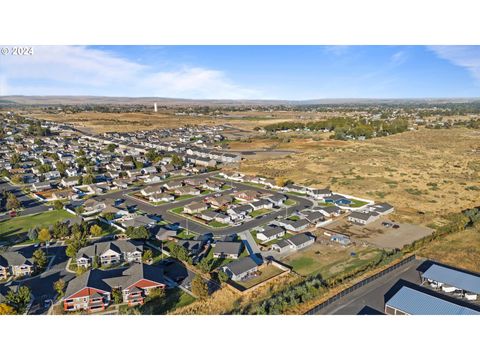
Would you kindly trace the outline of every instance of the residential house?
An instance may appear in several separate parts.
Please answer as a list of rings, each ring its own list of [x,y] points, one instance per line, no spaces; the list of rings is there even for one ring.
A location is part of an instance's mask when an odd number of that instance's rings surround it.
[[[172,195],[168,193],[156,193],[154,194],[149,196],[149,201],[154,202],[169,202],[174,201],[175,197]]]
[[[272,249],[279,252],[283,252],[289,249],[296,251],[307,247],[311,245],[315,242],[315,236],[307,233],[302,233],[293,236],[290,238],[281,240],[278,242],[272,245]]]
[[[268,242],[282,237],[286,234],[285,230],[281,227],[277,226],[278,227],[268,226],[263,231],[259,232],[257,232],[256,237],[263,242]]]
[[[323,189],[317,189],[311,188],[307,190],[307,195],[309,195],[316,199],[323,199],[326,197],[330,197],[333,195],[331,190],[327,188]]]
[[[0,253],[0,279],[5,279],[10,276],[17,277],[21,277],[28,276],[32,274],[34,270],[34,265],[32,260],[27,258],[19,252],[11,251],[13,252],[6,252]]]
[[[49,190],[52,188],[51,185],[50,181],[43,181],[45,182],[41,182],[33,183],[31,188],[32,188],[33,191],[37,192]]]
[[[162,269],[154,266],[143,264],[136,264],[126,269],[117,269],[105,270],[93,269],[75,278],[68,283],[63,302],[65,311],[73,311],[84,310],[90,312],[105,310],[112,301],[112,291],[116,289],[122,292],[122,301],[130,306],[143,304],[146,296],[154,289],[164,289],[166,285]]]
[[[221,258],[238,259],[243,249],[243,242],[239,241],[217,241],[212,249],[214,258]]]
[[[379,213],[375,212],[362,212],[354,211],[348,215],[347,220],[354,223],[362,225],[366,225],[378,219],[380,215]]]
[[[61,175],[59,171],[55,170],[54,171],[50,171],[43,174],[45,181],[53,180],[58,179],[62,176]]]
[[[151,186],[146,186],[145,188],[141,189],[140,193],[144,196],[148,197],[154,194],[159,194],[163,192],[162,186],[160,185],[155,185]]]
[[[73,176],[75,177],[63,178],[61,181],[61,185],[64,187],[70,187],[75,186],[79,184],[80,178],[79,176]]]
[[[141,215],[125,221],[121,224],[126,228],[131,227],[138,227],[142,226],[147,227],[151,227],[156,224],[156,221],[144,215]]]
[[[346,198],[346,197],[336,194],[332,194],[334,195],[328,196],[323,198],[324,202],[341,206],[347,206],[351,204],[352,202],[351,200]]]
[[[245,279],[254,274],[258,271],[258,265],[252,257],[248,256],[236,260],[222,267],[222,270],[234,281],[240,281]]]
[[[208,205],[206,203],[200,202],[193,202],[184,206],[183,212],[189,214],[195,214],[204,211],[208,209]]]
[[[185,187],[178,188],[174,190],[174,192],[175,194],[180,196],[189,195],[200,195],[200,193],[201,193],[199,189],[189,186],[183,186]]]
[[[106,204],[103,202],[98,201],[94,199],[87,199],[83,204],[83,208],[84,210],[82,214],[85,215],[89,215],[101,212],[103,210],[106,208]]]
[[[391,205],[387,203],[380,203],[372,205],[367,208],[371,211],[379,213],[381,215],[386,215],[391,213],[394,211],[394,207]]]
[[[98,258],[98,266],[109,266],[125,262],[129,263],[142,261],[143,247],[142,243],[137,241],[126,241],[122,240],[120,241],[99,242],[83,248],[78,251],[76,260],[77,266],[87,268],[92,266],[95,258]]]
[[[288,198],[284,195],[280,194],[273,194],[275,195],[271,195],[265,198],[267,200],[273,204],[273,206],[280,207],[287,199]]]
[[[265,199],[260,199],[262,200],[258,200],[251,203],[250,204],[254,211],[265,209],[272,209],[273,205],[273,203]]]
[[[280,220],[277,222],[287,230],[294,232],[299,232],[304,230],[310,226],[310,224],[307,220],[303,219],[300,219],[295,221],[287,219],[285,220]]]

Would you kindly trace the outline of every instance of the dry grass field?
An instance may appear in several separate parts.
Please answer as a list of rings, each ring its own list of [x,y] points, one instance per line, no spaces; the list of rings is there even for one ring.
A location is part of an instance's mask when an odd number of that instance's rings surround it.
[[[419,251],[418,255],[445,263],[452,266],[456,266],[480,273],[480,229],[470,228],[469,229],[453,234],[449,235],[437,240],[428,243],[424,248]]]
[[[322,187],[328,186],[335,191],[392,203],[396,208],[393,220],[429,225],[439,221],[447,212],[457,212],[478,204],[480,193],[478,189],[480,177],[480,155],[473,151],[479,147],[480,130],[459,129],[437,130],[423,129],[365,141],[347,142],[343,141],[294,139],[289,142],[278,140],[259,140],[259,146],[264,147],[268,144],[269,148],[297,150],[301,152],[268,161],[248,159],[241,164],[240,170],[245,173],[262,175],[270,177],[285,177],[297,183]],[[250,148],[257,148],[255,140],[250,144]],[[233,142],[232,148],[239,147]]]

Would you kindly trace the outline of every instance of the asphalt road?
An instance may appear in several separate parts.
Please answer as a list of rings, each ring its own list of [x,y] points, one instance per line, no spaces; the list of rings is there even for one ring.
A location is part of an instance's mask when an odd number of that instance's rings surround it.
[[[368,284],[354,291],[324,308],[319,311],[316,315],[355,315],[364,310],[379,312],[384,313],[384,308],[385,300],[384,296],[397,281],[401,279],[409,281],[416,284],[421,284],[421,279],[417,269],[423,262],[419,260],[415,260],[399,268],[384,276],[375,280]]]
[[[21,191],[21,187],[14,186],[7,182],[2,179],[0,181],[0,191],[6,190],[14,193],[14,194],[21,203],[24,209],[17,215],[23,216],[24,215],[29,215],[38,213],[43,212],[48,210],[48,207],[36,200],[31,198]],[[8,214],[0,215],[0,220],[2,220],[10,218]]]

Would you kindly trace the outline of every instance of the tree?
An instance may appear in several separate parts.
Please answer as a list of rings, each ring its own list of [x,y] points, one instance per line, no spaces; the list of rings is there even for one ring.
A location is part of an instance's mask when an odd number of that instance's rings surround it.
[[[123,301],[123,296],[122,292],[118,288],[114,288],[112,291],[112,298],[114,303],[117,304],[121,304]]]
[[[8,192],[6,206],[7,210],[17,209],[21,207],[21,205],[19,201],[16,196],[12,193],[10,192],[9,194]]]
[[[16,184],[22,184],[24,180],[24,177],[22,175],[18,174],[11,176],[11,181]]]
[[[144,227],[143,226],[137,227],[131,227],[131,226],[127,228],[125,233],[126,233],[127,236],[132,239],[147,239],[149,238],[149,234],[148,230]]]
[[[208,284],[204,281],[202,277],[197,274],[192,281],[191,285],[192,291],[193,294],[197,297],[201,299],[205,299],[208,295],[209,293],[208,288]]]
[[[60,279],[54,283],[53,286],[54,290],[57,292],[58,296],[58,297],[62,297],[64,294],[64,292],[66,285],[65,281],[62,279]]]
[[[108,221],[111,221],[115,219],[115,213],[105,213],[103,214],[102,214],[104,218]]]
[[[11,157],[10,159],[10,163],[12,166],[16,165],[21,161],[21,157],[18,153],[14,153]]]
[[[82,184],[85,185],[92,184],[94,181],[94,176],[91,174],[87,174],[82,177]]]
[[[0,316],[3,315],[15,315],[16,313],[13,307],[9,305],[4,303],[0,303]]]
[[[30,303],[31,297],[30,289],[25,286],[20,286],[17,292],[11,290],[6,294],[5,298],[7,304],[14,308],[16,312],[21,314],[25,312],[28,304]]]
[[[211,271],[211,264],[210,260],[205,257],[198,263],[199,270],[200,269],[203,273],[207,273]]]
[[[34,251],[33,254],[32,259],[33,257],[33,262],[36,266],[36,267],[40,269],[44,269],[47,264],[47,258],[44,251],[40,249],[38,249]]]
[[[158,287],[150,290],[149,291],[149,292],[146,300],[149,301],[154,300],[152,299],[162,298],[165,296],[165,292],[164,288]]]
[[[38,231],[36,227],[32,228],[28,231],[28,239],[31,241],[37,241],[38,239]]]
[[[60,200],[56,200],[53,202],[53,206],[55,210],[59,210],[63,209],[63,204]]]
[[[55,163],[56,169],[62,174],[64,174],[67,169],[67,165],[64,163],[60,161],[59,161]]]
[[[47,242],[51,240],[51,235],[49,229],[45,228],[43,228],[39,231],[38,236],[38,240],[41,242]]]
[[[0,176],[3,177],[9,178],[10,176],[10,174],[8,170],[4,168],[0,170]]]
[[[184,165],[184,161],[178,156],[180,155],[174,154],[172,156],[172,162],[171,160],[172,165],[177,166],[175,167],[180,167]]]
[[[107,148],[107,151],[112,152],[114,152],[117,147],[117,145],[112,143],[113,144],[108,144],[106,148]]]
[[[75,213],[80,215],[81,214],[84,212],[84,206],[82,205],[79,206],[75,208]]]
[[[102,231],[102,227],[96,224],[94,224],[90,229],[90,234],[95,237],[99,237],[101,234],[103,230]]]
[[[77,253],[80,248],[80,245],[78,241],[74,241],[69,244],[68,245],[65,251],[67,256],[73,259],[76,258]]]
[[[227,274],[223,271],[219,271],[218,274],[218,278],[221,282],[225,282],[228,281],[229,278]]]
[[[153,253],[151,249],[146,249],[148,250],[145,250],[142,256],[142,258],[143,262],[148,263],[152,261],[153,257]]]

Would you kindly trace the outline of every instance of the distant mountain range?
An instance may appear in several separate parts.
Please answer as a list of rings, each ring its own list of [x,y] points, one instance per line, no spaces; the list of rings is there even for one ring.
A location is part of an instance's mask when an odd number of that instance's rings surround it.
[[[479,102],[480,98],[422,98],[388,99],[353,98],[337,99],[286,100],[251,100],[207,99],[203,100],[157,97],[117,97],[95,96],[0,96],[0,104],[37,105],[84,105],[88,104],[95,105],[152,105],[156,102],[160,106],[164,105],[173,106],[268,106],[291,105],[289,106],[302,105],[340,105],[363,104],[367,105],[384,104],[404,104],[420,103],[427,104],[464,103]]]

